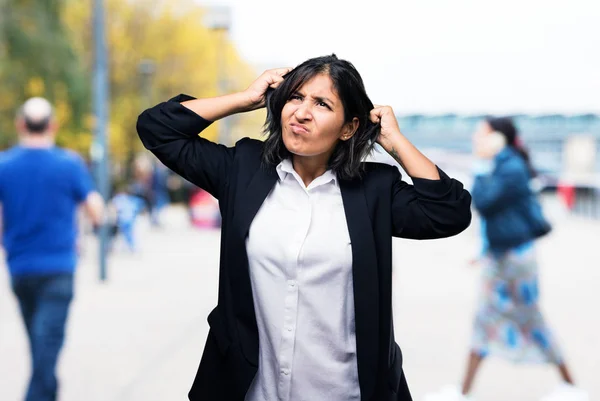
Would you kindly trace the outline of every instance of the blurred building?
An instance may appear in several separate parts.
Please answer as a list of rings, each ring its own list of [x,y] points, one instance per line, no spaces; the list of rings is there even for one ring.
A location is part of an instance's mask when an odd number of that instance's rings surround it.
[[[591,114],[575,115],[517,115],[513,117],[521,133],[523,141],[530,151],[533,162],[537,169],[555,174],[560,173],[565,166],[567,139],[575,135],[585,135],[593,137],[596,143],[596,149],[600,148],[600,115]],[[404,132],[415,145],[422,148],[435,148],[464,153],[471,152],[471,136],[477,125],[485,116],[479,115],[468,116],[462,115],[448,114],[446,115],[410,115],[398,117],[400,126]],[[595,171],[600,173],[600,158],[596,157],[595,164]]]

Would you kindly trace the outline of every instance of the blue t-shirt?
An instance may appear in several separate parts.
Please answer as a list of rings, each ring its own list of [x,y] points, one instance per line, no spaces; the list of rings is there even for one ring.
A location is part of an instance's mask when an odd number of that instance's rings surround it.
[[[113,198],[111,202],[116,210],[117,216],[117,224],[121,224],[126,225],[133,224],[138,214],[144,208],[144,201],[139,197],[125,193],[118,193]]]
[[[6,253],[8,267],[12,276],[37,275],[74,271],[76,263],[76,248],[77,226],[76,213],[78,205],[84,201],[93,188],[93,182],[86,166],[81,157],[73,152],[55,147],[49,148],[30,148],[18,146],[0,154],[0,202],[2,206],[3,243]]]

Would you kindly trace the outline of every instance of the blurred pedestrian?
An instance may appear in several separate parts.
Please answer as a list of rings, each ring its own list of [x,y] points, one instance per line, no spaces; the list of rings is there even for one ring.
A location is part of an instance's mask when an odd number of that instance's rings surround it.
[[[535,173],[512,120],[508,118],[489,118],[481,123],[473,139],[476,160],[474,185],[472,191],[474,205],[481,217],[483,250],[478,258],[483,266],[479,303],[474,322],[474,329],[466,374],[461,389],[450,386],[437,393],[426,396],[425,401],[458,401],[473,400],[470,394],[475,376],[486,356],[497,356],[513,362],[528,363],[550,363],[556,365],[563,383],[543,401],[571,400],[576,401],[588,401],[587,394],[573,385],[573,380],[556,341],[542,316],[539,306],[538,266],[534,244],[536,239],[548,233],[550,229],[541,212],[541,208],[530,183]]]
[[[221,218],[218,201],[208,192],[197,187],[191,196],[189,203],[190,216],[192,225],[199,228],[220,228]]]
[[[119,233],[124,240],[125,244],[130,252],[135,252],[137,249],[137,243],[135,233],[135,224],[138,216],[144,208],[145,203],[143,199],[133,194],[132,191],[126,183],[119,185],[109,203],[109,208],[114,220],[113,241]]]
[[[79,205],[83,205],[94,224],[100,224],[103,210],[103,202],[99,194],[93,190],[93,183],[82,158],[75,153],[55,147],[55,136],[58,128],[51,104],[43,98],[30,98],[19,110],[15,121],[20,140],[18,145],[0,154],[0,201],[2,205],[3,239],[13,292],[17,299],[28,337],[31,353],[32,373],[25,401],[56,401],[58,391],[58,383],[55,372],[58,356],[63,345],[68,311],[73,295],[74,273],[77,261],[76,248],[77,229],[76,214]]]
[[[218,306],[209,315],[210,330],[200,365],[188,399],[193,400],[246,400],[411,401],[402,365],[402,354],[394,339],[392,315],[392,237],[431,239],[457,235],[471,223],[470,196],[461,183],[448,177],[402,135],[393,110],[387,106],[374,106],[367,95],[361,77],[352,65],[334,55],[310,59],[293,69],[285,68],[266,71],[245,91],[215,98],[195,99],[183,94],[143,112],[136,127],[146,148],[153,152],[165,165],[219,200],[222,221],[222,241]],[[215,120],[267,106],[267,141],[244,138],[231,147],[216,144],[198,135]],[[413,186],[403,181],[397,168],[384,164],[362,162],[376,141],[412,175]]]

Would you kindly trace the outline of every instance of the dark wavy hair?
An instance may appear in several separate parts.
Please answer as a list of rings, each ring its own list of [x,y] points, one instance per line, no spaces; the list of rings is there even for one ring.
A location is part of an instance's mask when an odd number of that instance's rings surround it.
[[[531,162],[529,154],[523,143],[521,141],[519,135],[518,130],[513,121],[510,117],[494,117],[488,116],[485,120],[492,129],[500,133],[505,137],[507,145],[516,151],[522,158],[526,164],[531,177],[536,177],[536,172]]]
[[[267,116],[264,127],[264,134],[267,135],[263,151],[263,164],[271,166],[276,165],[292,155],[283,144],[281,114],[283,108],[293,94],[303,85],[318,74],[327,74],[330,78],[337,93],[343,105],[345,123],[352,121],[356,117],[359,121],[359,125],[354,135],[348,140],[338,142],[328,162],[328,167],[341,179],[352,179],[360,176],[363,170],[362,161],[372,149],[380,130],[379,125],[371,122],[369,118],[369,113],[374,107],[366,92],[361,76],[353,65],[347,61],[338,59],[336,54],[309,59],[296,67],[284,76],[284,80],[277,89],[268,91],[266,97]]]

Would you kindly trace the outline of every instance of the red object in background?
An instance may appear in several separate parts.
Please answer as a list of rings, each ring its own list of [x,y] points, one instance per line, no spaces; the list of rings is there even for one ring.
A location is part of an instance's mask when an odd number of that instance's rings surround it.
[[[574,185],[569,184],[559,183],[557,187],[557,192],[559,196],[563,203],[569,210],[572,209],[575,203],[576,194]]]
[[[207,192],[203,190],[197,190],[190,198],[190,216],[192,224],[196,227],[203,228],[211,228],[220,227],[220,213],[217,200]]]

